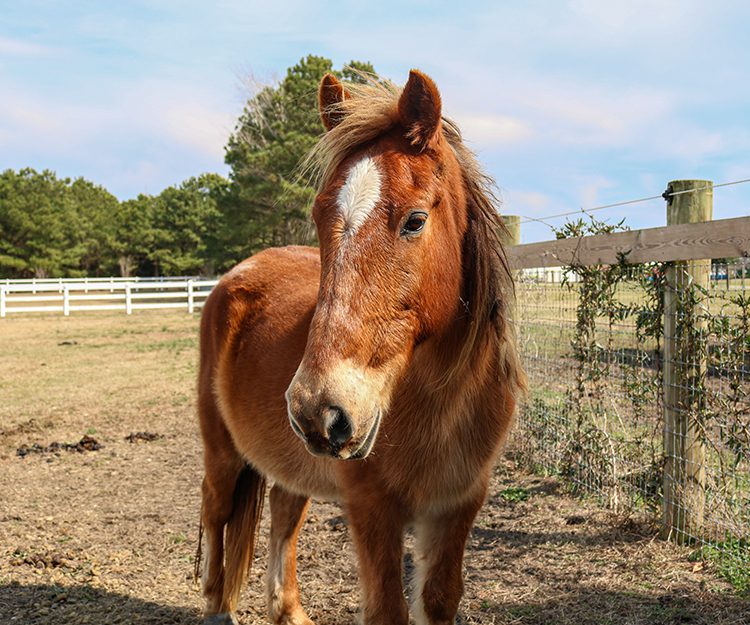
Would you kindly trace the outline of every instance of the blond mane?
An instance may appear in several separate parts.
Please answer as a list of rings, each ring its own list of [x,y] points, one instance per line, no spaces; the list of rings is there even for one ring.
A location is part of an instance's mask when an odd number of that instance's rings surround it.
[[[468,227],[464,240],[464,272],[469,300],[466,304],[471,317],[468,334],[459,358],[445,377],[446,384],[475,359],[475,352],[486,344],[483,339],[489,338],[497,349],[501,373],[516,398],[526,390],[526,380],[517,351],[514,322],[515,292],[513,280],[502,241],[508,232],[498,210],[500,202],[495,193],[495,181],[483,171],[475,155],[464,143],[458,126],[450,119],[442,117],[442,135],[454,153],[461,168],[467,199]],[[303,161],[302,171],[320,190],[329,183],[342,162],[358,147],[377,138],[399,124],[398,103],[403,89],[390,81],[362,73],[359,82],[345,84],[349,97],[328,109],[341,121],[322,136]]]

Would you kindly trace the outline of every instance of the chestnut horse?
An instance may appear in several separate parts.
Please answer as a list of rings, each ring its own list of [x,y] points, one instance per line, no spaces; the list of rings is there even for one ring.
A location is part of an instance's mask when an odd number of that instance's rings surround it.
[[[403,90],[381,81],[345,86],[326,74],[318,91],[321,115],[326,131],[306,162],[318,173],[319,191],[312,209],[321,249],[294,247],[266,250],[239,264],[223,278],[207,300],[202,316],[198,406],[204,445],[202,526],[205,533],[202,582],[207,623],[233,623],[241,587],[247,577],[268,479],[271,521],[267,586],[269,617],[279,625],[312,625],[300,604],[296,575],[296,542],[311,496],[342,502],[358,557],[363,624],[407,625],[409,613],[402,585],[403,536],[407,527],[414,528],[416,544],[412,615],[417,624],[453,624],[463,590],[462,565],[466,539],[485,497],[493,464],[511,422],[517,397],[526,384],[516,351],[510,314],[513,304],[512,280],[499,239],[503,231],[490,184],[452,122],[442,118],[440,94],[430,77],[413,70]]]

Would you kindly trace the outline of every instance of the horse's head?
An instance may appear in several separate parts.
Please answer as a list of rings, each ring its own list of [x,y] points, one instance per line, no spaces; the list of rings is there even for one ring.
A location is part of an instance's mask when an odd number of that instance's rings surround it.
[[[312,211],[320,242],[321,278],[318,300],[302,362],[288,390],[287,399],[290,423],[312,453],[348,459],[363,458],[372,450],[382,416],[387,410],[394,390],[419,343],[445,331],[460,313],[462,242],[467,223],[465,191],[458,159],[443,135],[440,94],[430,78],[414,70],[400,95],[392,96],[392,102],[353,102],[344,87],[330,74],[323,79],[320,89],[321,116],[328,132],[321,142],[327,169]]]

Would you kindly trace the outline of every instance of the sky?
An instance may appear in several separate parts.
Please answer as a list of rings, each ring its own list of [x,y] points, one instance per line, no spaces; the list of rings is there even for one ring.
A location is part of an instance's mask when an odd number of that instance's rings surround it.
[[[60,177],[83,177],[104,186],[122,200],[162,189],[204,172],[229,172],[223,161],[224,147],[245,102],[259,85],[277,82],[291,65],[310,53],[330,58],[337,68],[353,59],[372,62],[379,74],[403,84],[413,67],[431,75],[441,91],[444,114],[455,120],[499,188],[503,213],[522,215],[522,242],[549,240],[564,218],[543,219],[549,215],[660,194],[672,179],[707,179],[720,184],[750,177],[750,3],[743,0],[607,0],[458,2],[251,0],[165,0],[146,2],[0,0],[0,169],[53,169]],[[659,199],[595,212],[596,216],[637,228],[665,225],[665,202]],[[714,189],[714,219],[750,214],[749,183]]]

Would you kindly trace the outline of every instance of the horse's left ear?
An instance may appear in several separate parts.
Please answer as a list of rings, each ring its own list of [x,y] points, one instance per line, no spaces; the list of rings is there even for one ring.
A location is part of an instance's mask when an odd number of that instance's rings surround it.
[[[321,119],[327,131],[329,131],[339,123],[343,118],[343,113],[341,105],[350,96],[340,81],[332,73],[326,73],[323,77],[320,84],[318,96],[319,104],[319,108]]]
[[[420,151],[425,149],[437,137],[441,123],[441,100],[439,92],[433,80],[423,73],[417,70],[411,70],[408,81],[400,97],[398,107],[398,114],[401,123],[406,130],[406,136]]]

